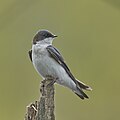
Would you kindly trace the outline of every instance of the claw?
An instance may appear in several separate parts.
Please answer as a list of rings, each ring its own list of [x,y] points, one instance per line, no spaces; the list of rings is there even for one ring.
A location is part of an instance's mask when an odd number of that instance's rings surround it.
[[[50,80],[54,79],[54,77],[50,75],[46,75],[46,79]]]
[[[47,86],[48,87],[54,85],[54,84],[56,81],[56,79],[52,80]]]

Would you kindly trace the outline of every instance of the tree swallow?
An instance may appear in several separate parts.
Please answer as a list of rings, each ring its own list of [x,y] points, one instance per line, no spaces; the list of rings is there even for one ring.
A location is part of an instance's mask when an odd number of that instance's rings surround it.
[[[52,46],[53,39],[57,37],[57,36],[50,32],[51,31],[45,30],[39,30],[35,36],[34,36],[32,44],[32,48],[29,52],[29,56],[33,64],[33,65],[39,74],[44,79],[48,77],[48,76],[52,76],[55,80],[55,82],[59,84],[69,88],[70,89],[77,95],[82,99],[86,98],[90,98],[82,91],[85,90],[92,90],[91,88],[82,82],[76,79],[71,72],[69,68],[64,60],[64,59],[60,53],[56,48]]]

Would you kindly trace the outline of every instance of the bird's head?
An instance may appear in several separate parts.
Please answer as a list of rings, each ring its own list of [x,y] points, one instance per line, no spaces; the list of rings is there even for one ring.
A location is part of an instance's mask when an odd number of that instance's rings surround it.
[[[41,30],[37,32],[33,39],[33,44],[52,44],[53,39],[56,37],[58,37],[49,31],[47,30]]]

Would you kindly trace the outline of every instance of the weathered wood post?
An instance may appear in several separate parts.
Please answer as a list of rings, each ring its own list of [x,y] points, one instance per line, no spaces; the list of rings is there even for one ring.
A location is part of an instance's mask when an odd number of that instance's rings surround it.
[[[35,103],[32,103],[28,106],[27,107],[25,118],[25,120],[55,120],[54,109],[54,84],[51,84],[52,80],[53,81],[55,80],[51,78],[47,79],[49,78],[46,79],[42,81],[41,80],[40,93],[41,93],[40,98],[39,100],[34,102]]]

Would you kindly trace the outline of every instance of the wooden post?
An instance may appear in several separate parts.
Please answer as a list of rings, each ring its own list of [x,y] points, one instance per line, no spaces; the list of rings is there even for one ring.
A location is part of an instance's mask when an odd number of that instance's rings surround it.
[[[25,120],[55,120],[54,112],[54,83],[53,82],[55,80],[49,77],[49,80],[48,78],[44,80],[41,82],[40,91],[41,95],[40,100],[36,101],[33,103],[32,103],[28,106],[27,107],[26,115],[25,116]],[[53,83],[52,85],[51,83],[52,83]]]

